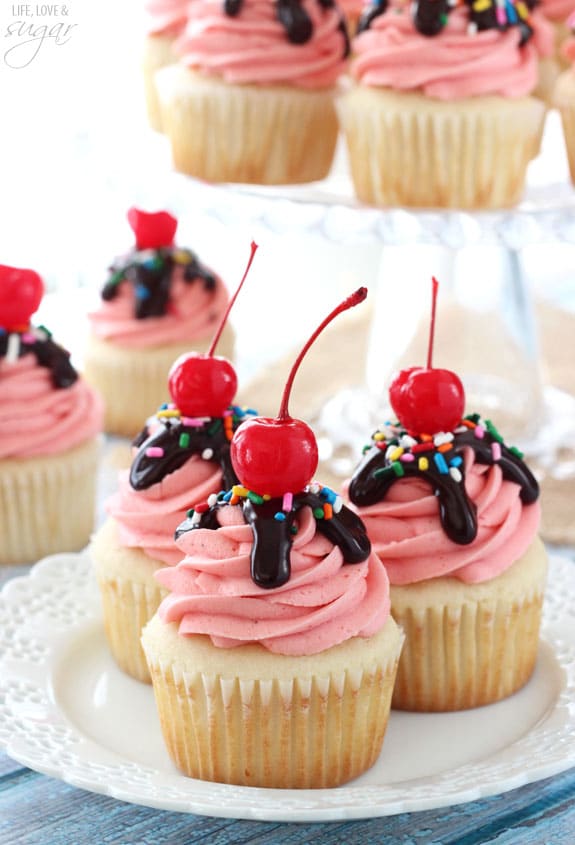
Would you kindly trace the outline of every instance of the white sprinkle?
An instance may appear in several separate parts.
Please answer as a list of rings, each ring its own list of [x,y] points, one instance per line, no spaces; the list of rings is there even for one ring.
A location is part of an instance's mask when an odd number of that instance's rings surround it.
[[[210,460],[213,456],[213,449],[209,448],[207,448],[202,451],[201,456],[204,460]]]
[[[470,36],[474,36],[476,35],[478,31],[478,27],[476,23],[474,22],[470,22],[467,27],[467,34]]]
[[[198,524],[201,520],[201,514],[195,511],[191,519],[191,521],[192,525]]]
[[[385,455],[386,459],[390,460],[391,458],[390,457],[393,452],[398,448],[397,445],[393,444],[387,448]]]
[[[218,499],[218,498],[217,494],[213,493],[208,497],[207,502],[210,507],[212,507],[217,503]]]
[[[462,478],[462,474],[460,470],[456,467],[450,467],[449,472],[450,476],[457,482],[461,482]]]
[[[400,446],[405,449],[409,449],[414,446],[418,442],[413,438],[406,434],[401,437],[400,442]]]
[[[469,429],[465,426],[458,426],[454,431],[455,434],[466,433],[468,430]]]
[[[319,493],[321,489],[321,485],[320,484],[316,482],[312,482],[309,486],[309,491],[313,494],[317,494]]]
[[[5,359],[7,363],[15,363],[18,359],[20,348],[20,338],[19,334],[15,333],[11,333],[8,337],[7,347]]]
[[[333,512],[337,514],[338,513],[340,512],[343,506],[343,502],[342,497],[338,495],[335,500],[333,504]]]
[[[434,436],[433,442],[436,447],[452,442],[454,438],[453,432],[440,432]]]
[[[145,249],[136,251],[136,256],[137,260],[142,262],[149,261],[154,259],[156,254],[153,249]]]

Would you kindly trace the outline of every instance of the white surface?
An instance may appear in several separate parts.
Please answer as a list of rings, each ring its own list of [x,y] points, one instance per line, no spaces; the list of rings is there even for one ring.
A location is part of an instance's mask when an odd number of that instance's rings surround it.
[[[297,821],[344,819],[386,815],[450,805],[497,794],[575,766],[575,608],[570,598],[575,592],[575,565],[558,557],[552,558],[540,655],[534,676],[522,691],[498,704],[456,714],[415,714],[392,712],[382,755],[372,769],[351,784],[330,790],[269,790],[213,784],[183,777],[172,765],[163,746],[151,689],[123,675],[109,657],[103,633],[98,591],[86,555],[57,555],[40,562],[29,575],[8,582],[0,597],[0,745],[19,762],[80,787],[131,802],[171,810],[240,818]]]

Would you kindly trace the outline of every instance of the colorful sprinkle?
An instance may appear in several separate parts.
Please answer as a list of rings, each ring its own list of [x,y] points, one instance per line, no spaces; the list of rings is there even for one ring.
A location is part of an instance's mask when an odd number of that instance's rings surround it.
[[[328,502],[326,502],[323,509],[324,513],[324,518],[327,520],[333,518],[333,509],[332,505]]]
[[[190,437],[189,433],[185,432],[184,432],[180,435],[179,440],[179,444],[180,448],[188,448],[190,444]]]
[[[333,504],[333,512],[337,514],[342,510],[343,505],[343,501],[342,497],[338,495],[336,498],[335,502]]]
[[[264,497],[252,491],[248,491],[247,497],[252,503],[260,505],[264,503]]]
[[[208,447],[202,451],[201,455],[202,459],[207,460],[211,460],[214,455],[214,450]]]
[[[485,434],[485,430],[483,426],[479,425],[476,425],[474,429],[474,435],[479,439],[483,439]]]
[[[212,507],[217,504],[218,498],[218,494],[213,493],[209,496],[207,501],[209,506]]]
[[[449,461],[449,465],[452,467],[458,467],[462,465],[463,461],[462,457],[460,456],[455,456]]]
[[[291,492],[287,492],[283,495],[282,504],[282,510],[285,512],[290,512],[292,508],[293,504],[293,495]]]
[[[164,456],[164,449],[161,447],[148,447],[145,453],[147,457],[154,458],[160,458]]]
[[[442,474],[448,474],[449,470],[445,459],[441,453],[437,452],[433,455],[434,461],[438,470]]]
[[[407,463],[415,461],[415,457],[413,453],[408,452],[403,454],[400,457],[400,461],[406,463]]]
[[[405,471],[402,465],[399,461],[395,461],[390,464],[391,468],[397,477],[402,477],[405,473]]]
[[[234,485],[231,490],[232,495],[240,497],[246,497],[249,491],[245,486],[239,485]]]
[[[493,459],[496,462],[500,460],[502,455],[500,442],[495,442],[491,444],[491,451]]]
[[[324,517],[324,509],[319,507],[313,509],[313,514],[316,519],[323,519]]]
[[[425,457],[420,457],[418,461],[418,469],[421,471],[427,471],[429,468],[429,462],[427,458]]]
[[[274,515],[274,520],[279,521],[285,521],[286,517],[284,513],[282,512],[276,512]]]
[[[462,475],[461,471],[456,467],[451,467],[449,470],[449,475],[457,482],[461,482],[463,476]]]

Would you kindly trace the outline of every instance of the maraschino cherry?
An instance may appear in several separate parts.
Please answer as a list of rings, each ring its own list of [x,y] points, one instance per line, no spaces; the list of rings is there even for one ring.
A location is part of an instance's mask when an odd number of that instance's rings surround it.
[[[432,363],[438,283],[434,277],[432,283],[432,309],[427,363],[427,367],[413,367],[402,370],[396,374],[391,383],[389,394],[392,407],[399,421],[409,433],[434,435],[440,432],[449,432],[458,425],[463,415],[465,404],[465,394],[463,385],[456,373],[446,369],[433,368]]]
[[[44,291],[44,285],[42,279],[35,271],[28,269],[20,269],[5,265],[0,265],[0,326],[8,331],[25,330],[29,325],[31,316],[36,312],[41,302]]]
[[[171,398],[183,415],[190,417],[220,417],[232,402],[237,389],[237,375],[232,365],[226,358],[213,355],[232,308],[248,274],[258,245],[252,242],[250,256],[243,276],[225,312],[207,353],[192,352],[181,355],[171,367],[168,378],[168,385]]]
[[[310,427],[302,421],[291,417],[288,408],[289,397],[296,373],[308,349],[327,325],[340,313],[362,302],[367,297],[367,289],[363,287],[357,290],[329,314],[310,337],[297,358],[288,377],[277,418],[256,417],[246,421],[237,429],[232,439],[230,455],[234,470],[243,485],[255,493],[277,497],[289,492],[301,492],[313,478],[318,464],[318,450],[314,434]]]
[[[157,249],[172,246],[179,221],[167,211],[147,212],[132,206],[127,213],[127,218],[136,238],[136,246],[138,250]]]

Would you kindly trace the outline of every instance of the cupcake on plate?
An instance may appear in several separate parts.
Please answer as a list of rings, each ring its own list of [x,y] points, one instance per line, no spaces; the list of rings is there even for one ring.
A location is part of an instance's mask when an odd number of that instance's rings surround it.
[[[141,630],[157,610],[165,591],[154,580],[154,572],[163,565],[175,565],[182,556],[173,542],[175,530],[184,519],[191,505],[238,482],[230,461],[230,443],[233,433],[251,411],[245,411],[231,404],[236,393],[237,378],[230,361],[213,354],[231,307],[247,275],[247,269],[207,354],[187,353],[175,361],[170,371],[168,382],[172,402],[164,404],[148,421],[133,443],[134,455],[130,469],[120,473],[118,490],[106,503],[109,518],[95,536],[90,547],[103,601],[105,630],[112,655],[122,670],[140,681],[150,682],[150,676],[140,643]],[[254,244],[248,270],[255,252]]]
[[[216,274],[202,264],[193,252],[173,244],[178,222],[169,212],[149,213],[133,208],[127,214],[136,239],[135,247],[112,264],[109,276],[102,290],[101,307],[89,314],[91,332],[85,353],[84,366],[86,378],[102,395],[106,404],[105,427],[107,432],[133,437],[139,430],[147,414],[166,400],[166,382],[169,369],[176,358],[190,349],[202,352],[208,349],[215,326],[226,310],[229,299],[227,288]],[[233,331],[226,326],[220,345],[221,353],[230,357],[233,350]]]
[[[86,545],[94,525],[96,477],[102,416],[102,402],[71,365],[68,352],[55,343],[47,328],[31,326],[30,319],[40,305],[44,287],[40,276],[33,271],[0,265],[0,456],[0,564],[29,563],[55,552],[78,551]]]
[[[363,525],[332,490],[309,482],[317,466],[317,446],[309,426],[288,416],[287,399],[299,357],[290,377],[278,419],[255,418],[241,425],[231,441],[231,459],[241,484],[218,496],[214,504],[197,506],[193,515],[178,529],[176,542],[186,557],[175,567],[159,571],[156,578],[170,592],[143,633],[142,641],[151,672],[164,738],[173,761],[187,775],[208,780],[254,786],[290,788],[333,787],[360,774],[376,761],[383,743],[402,635],[389,614],[389,595],[386,571],[372,551]],[[348,308],[365,296],[362,290],[343,305]]]
[[[331,166],[339,129],[333,101],[336,81],[344,68],[348,49],[348,38],[342,14],[330,0],[237,0],[207,0],[192,5],[185,31],[177,43],[181,63],[156,73],[164,129],[171,143],[175,169],[207,181],[272,184],[308,182],[325,178]]]
[[[509,448],[493,424],[474,414],[464,415],[464,389],[455,372],[432,368],[430,359],[427,366],[402,370],[391,383],[390,400],[399,422],[389,422],[377,430],[348,486],[348,499],[364,523],[376,553],[384,565],[391,583],[391,613],[406,635],[392,705],[400,709],[426,711],[458,710],[492,703],[512,694],[528,681],[536,664],[547,564],[545,550],[537,535],[539,520],[538,485],[516,448]]]
[[[371,5],[365,12],[352,45],[351,83],[337,104],[347,144],[352,177],[358,198],[371,204],[484,209],[509,206],[518,201],[522,193],[527,165],[538,149],[545,111],[544,103],[531,95],[537,81],[538,55],[526,5],[507,3],[504,9],[491,3],[480,12],[464,4],[453,8],[444,0],[422,0],[412,5],[394,1]]]
[[[174,44],[184,28],[187,20],[188,7],[193,0],[145,0],[144,7],[146,34],[144,42],[143,57],[144,92],[148,119],[151,127],[158,131],[162,131],[161,115],[155,83],[155,72],[161,68],[176,62],[178,58],[174,48]]]

